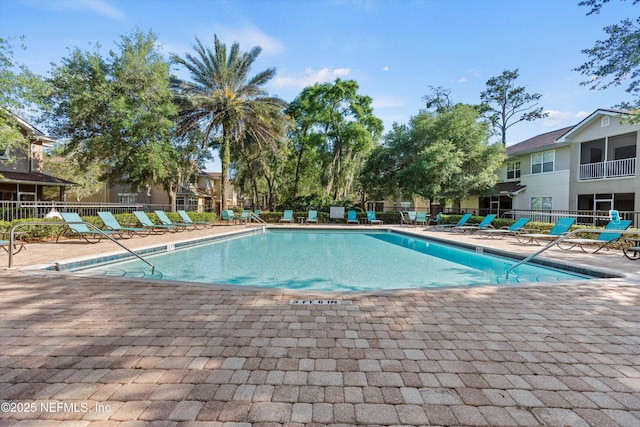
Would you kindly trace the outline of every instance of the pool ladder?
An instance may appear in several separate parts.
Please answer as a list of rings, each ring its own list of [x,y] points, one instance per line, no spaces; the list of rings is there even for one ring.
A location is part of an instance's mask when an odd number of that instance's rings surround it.
[[[544,247],[538,251],[515,264],[506,270],[505,271],[505,275],[507,279],[509,277],[509,273],[519,266],[531,260],[559,243],[560,243],[568,238],[572,237],[579,233],[587,232],[592,233],[616,233],[625,234],[640,235],[640,230],[636,231],[632,230],[598,229],[582,228],[572,231],[549,243]]]
[[[90,228],[98,232],[102,235],[115,243],[125,250],[151,267],[152,274],[155,274],[155,266],[139,255],[135,252],[116,240],[100,229],[91,223],[83,221],[79,222],[71,222],[36,221],[32,222],[22,222],[11,227],[9,235],[9,249],[8,268],[12,268],[13,262],[13,247],[15,239],[15,229],[25,225],[45,225],[49,226],[53,225],[74,224],[84,224]]]

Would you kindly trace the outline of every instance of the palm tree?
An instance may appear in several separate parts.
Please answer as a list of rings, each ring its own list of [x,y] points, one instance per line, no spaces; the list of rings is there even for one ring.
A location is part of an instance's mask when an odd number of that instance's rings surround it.
[[[230,50],[214,35],[214,49],[206,48],[196,37],[195,55],[187,54],[184,59],[174,54],[171,55],[172,61],[185,67],[190,72],[191,82],[172,78],[171,87],[175,90],[179,110],[177,124],[177,131],[180,136],[197,127],[204,133],[203,146],[210,145],[214,140],[218,140],[222,169],[222,208],[226,209],[226,195],[224,190],[228,183],[228,171],[232,148],[239,139],[248,135],[259,141],[267,141],[277,139],[278,126],[273,126],[273,121],[268,118],[281,115],[286,103],[279,98],[269,96],[263,86],[275,76],[275,68],[270,68],[248,78],[251,66],[262,50],[258,45],[248,52],[241,52],[238,43],[233,43]]]

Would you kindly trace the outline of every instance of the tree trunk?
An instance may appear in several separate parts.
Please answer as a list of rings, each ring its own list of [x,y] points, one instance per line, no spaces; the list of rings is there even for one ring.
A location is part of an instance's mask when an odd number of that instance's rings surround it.
[[[304,151],[301,148],[301,150],[298,154],[298,159],[297,159],[295,176],[294,180],[293,197],[297,197],[299,189],[300,173],[301,164]]]
[[[228,170],[230,162],[230,144],[227,133],[224,129],[223,131],[224,135],[220,149],[221,167],[221,173],[222,177],[221,186],[221,198],[222,210],[227,209],[227,204],[226,189],[229,183],[228,174]]]

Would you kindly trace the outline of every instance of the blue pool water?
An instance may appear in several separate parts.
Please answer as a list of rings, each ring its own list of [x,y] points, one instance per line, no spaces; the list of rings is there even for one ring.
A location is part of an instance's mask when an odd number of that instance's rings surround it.
[[[464,286],[506,283],[543,282],[578,279],[584,276],[527,264],[519,267],[507,278],[503,273],[517,261],[500,257],[487,255],[456,247],[392,232],[380,231],[365,232],[317,230],[269,230],[264,232],[174,250],[147,257],[156,267],[155,277],[171,280],[278,288],[332,291],[378,290],[393,289]],[[148,276],[149,267],[137,259],[85,268],[81,271],[110,275]]]

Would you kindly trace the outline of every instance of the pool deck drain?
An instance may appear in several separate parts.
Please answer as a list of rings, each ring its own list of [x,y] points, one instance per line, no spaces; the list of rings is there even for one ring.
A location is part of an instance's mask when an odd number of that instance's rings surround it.
[[[246,425],[531,425],[640,425],[640,288],[637,284],[640,263],[627,260],[618,252],[590,255],[552,250],[550,256],[570,262],[607,268],[613,266],[629,275],[628,279],[600,279],[568,284],[397,291],[347,294],[352,304],[288,304],[293,300],[331,300],[340,298],[315,293],[261,289],[215,288],[148,281],[22,273],[18,270],[0,270],[0,403],[8,403],[0,414],[0,425],[68,425]],[[69,256],[114,251],[112,245],[69,243],[32,245],[15,257],[18,266],[56,261]],[[210,230],[128,240],[139,247],[232,229],[220,226]],[[530,249],[507,241],[485,243],[525,253]],[[474,237],[425,232],[430,235],[479,243]]]

